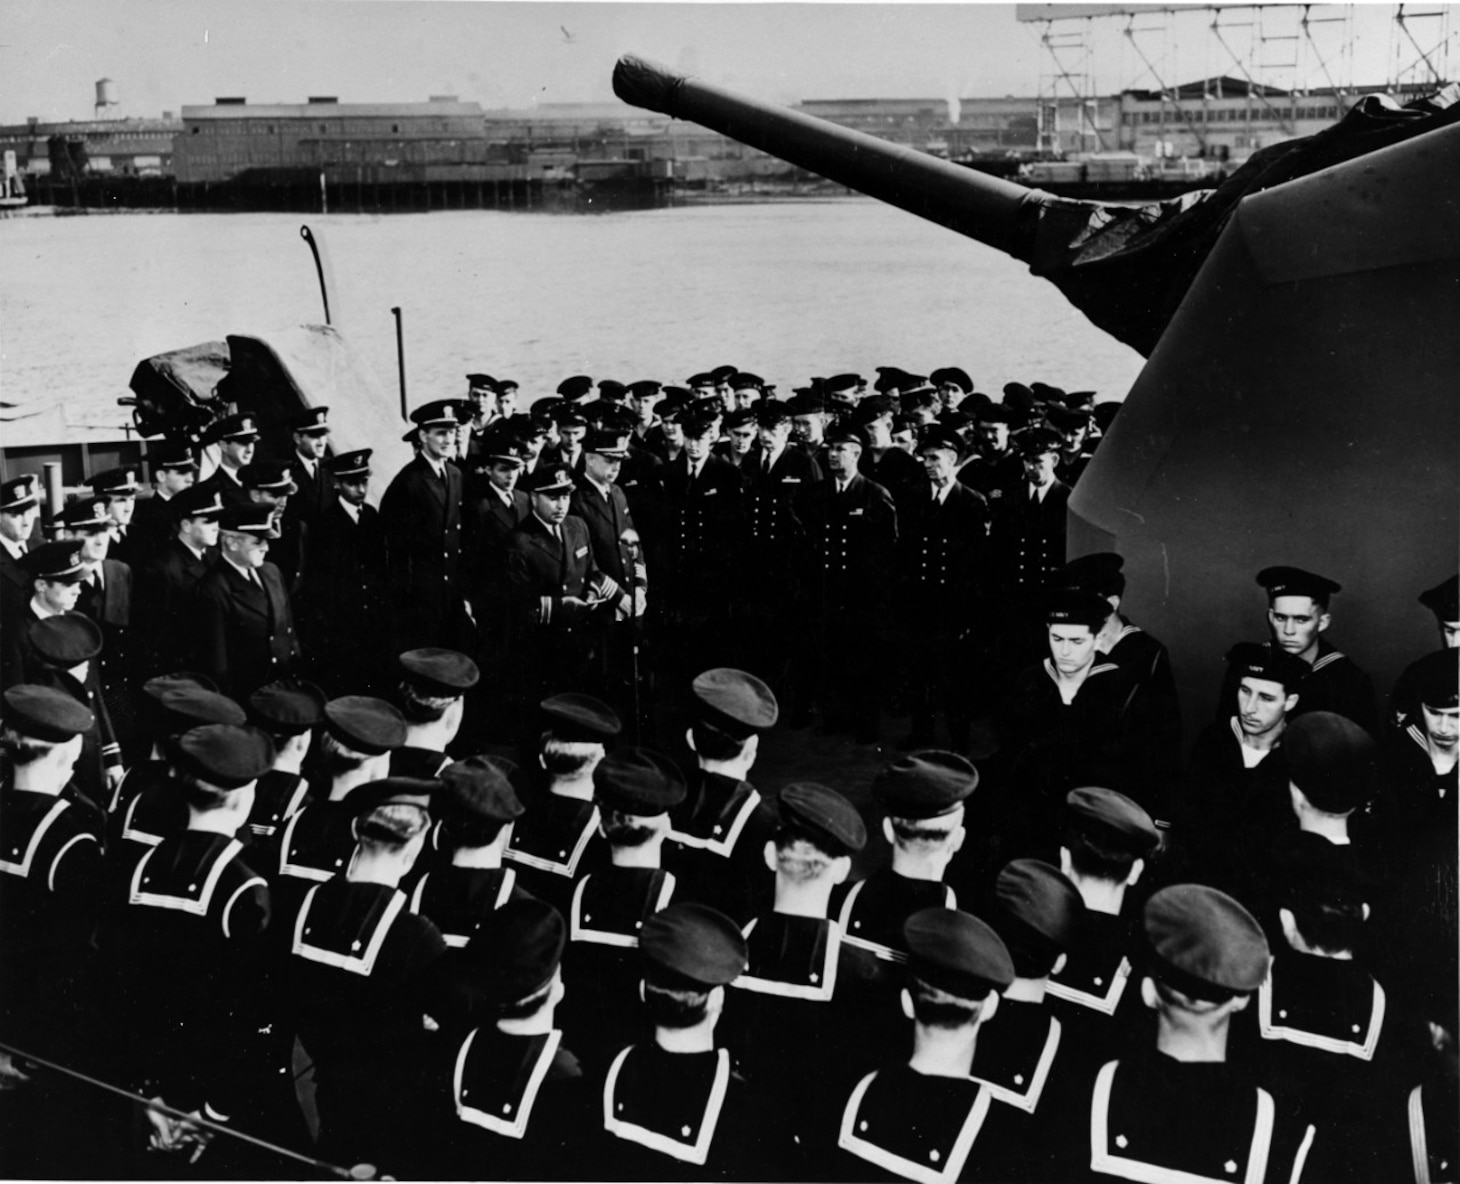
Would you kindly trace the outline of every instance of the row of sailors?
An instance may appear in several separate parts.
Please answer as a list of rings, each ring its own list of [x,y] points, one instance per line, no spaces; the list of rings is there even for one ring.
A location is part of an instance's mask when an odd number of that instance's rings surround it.
[[[1440,1119],[1454,1092],[1454,995],[1442,979],[1380,984],[1367,957],[1366,928],[1399,926],[1346,840],[1356,794],[1371,786],[1372,740],[1343,716],[1313,712],[1285,730],[1292,828],[1254,850],[1233,896],[1207,884],[1171,884],[1147,898],[1139,926],[1127,890],[1166,861],[1150,814],[1111,789],[1074,789],[1054,827],[990,875],[950,876],[964,838],[999,820],[979,803],[977,770],[955,753],[919,752],[888,765],[872,787],[892,849],[891,865],[846,887],[868,828],[847,798],[819,784],[787,786],[773,811],[745,779],[778,708],[768,686],[740,671],[710,670],[694,681],[696,774],[686,782],[670,759],[638,749],[604,755],[621,725],[607,705],[577,693],[548,699],[540,778],[489,758],[450,763],[444,754],[476,670],[463,655],[434,651],[404,655],[416,726],[384,702],[274,686],[250,703],[282,745],[227,711],[228,701],[184,678],[156,691],[175,719],[146,795],[169,791],[187,823],[126,854],[99,930],[119,1022],[105,1025],[119,1074],[176,1105],[290,1143],[289,1040],[296,1032],[315,1064],[323,1155],[423,1175],[571,1178],[591,1153],[609,1176],[959,1179],[1299,1179],[1315,1154],[1314,1179],[1390,1178],[1391,1164],[1453,1163],[1454,1130]],[[90,713],[56,690],[25,686],[6,692],[6,726],[15,772],[4,799],[8,1031],[80,1053],[87,929],[95,922],[103,836],[66,786]],[[1450,719],[1452,831],[1456,662],[1443,653],[1417,667],[1412,684],[1425,713]],[[300,803],[301,765],[312,728],[324,727],[329,800]],[[1403,918],[1429,943],[1446,939],[1421,909]],[[171,1126],[167,1147],[197,1145],[186,1127]]]

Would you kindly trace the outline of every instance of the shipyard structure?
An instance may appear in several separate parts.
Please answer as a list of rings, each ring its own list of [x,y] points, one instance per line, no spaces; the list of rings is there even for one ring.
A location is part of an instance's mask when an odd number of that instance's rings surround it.
[[[229,95],[155,119],[121,119],[0,126],[0,151],[12,152],[31,202],[64,206],[157,206],[183,209],[404,210],[650,204],[667,199],[834,191],[829,183],[714,132],[618,104],[541,104],[529,110],[490,110],[448,94],[413,103],[357,103],[315,95],[299,103],[254,103]],[[1160,91],[1130,90],[1104,98],[845,99],[805,101],[798,110],[932,154],[1052,189],[1100,197],[1153,195],[1211,183],[1258,148],[1320,130],[1342,116],[1364,89],[1288,92],[1234,77],[1215,77]]]

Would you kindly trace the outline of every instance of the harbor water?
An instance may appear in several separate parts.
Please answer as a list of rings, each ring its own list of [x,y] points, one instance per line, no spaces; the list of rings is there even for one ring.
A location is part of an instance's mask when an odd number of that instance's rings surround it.
[[[528,399],[551,392],[567,374],[676,382],[698,370],[728,362],[760,374],[786,394],[812,376],[891,365],[923,373],[939,365],[961,365],[991,394],[1012,379],[1097,391],[1100,398],[1123,397],[1141,367],[1140,357],[1090,325],[1051,286],[991,249],[868,199],[713,205],[594,215],[469,211],[397,216],[254,214],[31,217],[0,222],[3,398],[12,404],[62,403],[71,422],[121,424],[128,415],[114,404],[139,359],[180,346],[324,319],[312,259],[297,230],[306,221],[324,242],[334,271],[333,319],[393,393],[397,365],[392,305],[403,308],[410,402],[463,394],[467,370],[516,378]]]

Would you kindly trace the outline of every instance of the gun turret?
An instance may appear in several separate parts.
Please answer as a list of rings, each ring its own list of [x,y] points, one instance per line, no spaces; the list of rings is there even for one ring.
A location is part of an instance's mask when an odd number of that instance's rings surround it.
[[[1025,262],[1031,261],[1039,211],[1050,195],[786,108],[751,99],[683,76],[633,56],[621,57],[613,72],[614,93],[626,103],[696,123],[995,248]]]

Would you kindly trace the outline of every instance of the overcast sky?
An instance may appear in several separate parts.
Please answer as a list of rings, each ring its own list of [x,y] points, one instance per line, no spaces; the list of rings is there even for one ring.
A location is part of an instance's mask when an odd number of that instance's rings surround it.
[[[113,115],[153,116],[225,95],[242,95],[255,102],[298,102],[310,95],[335,95],[343,101],[417,101],[431,94],[454,94],[490,107],[523,107],[539,101],[609,101],[611,65],[621,53],[632,52],[773,102],[844,97],[938,97],[1036,93],[1056,75],[1056,57],[1039,42],[1045,25],[1018,23],[1012,4],[551,3],[453,0],[4,0],[0,48],[0,120],[91,118],[96,79],[113,78],[120,102]],[[1208,9],[1169,16],[1144,14],[1129,39],[1124,18],[1081,19],[1053,25],[1064,69],[1078,77],[1088,33],[1090,70],[1101,93],[1219,74],[1241,75],[1254,34],[1252,10],[1225,11],[1217,34]],[[1348,24],[1314,22],[1312,42],[1277,39],[1296,28],[1300,6],[1263,10],[1263,57],[1278,68],[1258,80],[1276,84],[1381,83],[1399,66],[1417,60],[1418,50],[1398,40],[1390,6],[1314,7],[1314,18],[1355,12]],[[1431,49],[1439,22],[1413,22],[1421,44]]]

